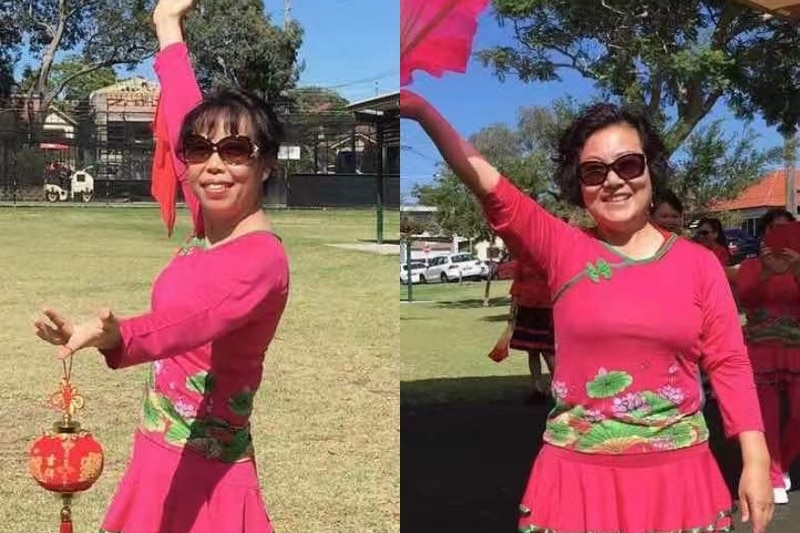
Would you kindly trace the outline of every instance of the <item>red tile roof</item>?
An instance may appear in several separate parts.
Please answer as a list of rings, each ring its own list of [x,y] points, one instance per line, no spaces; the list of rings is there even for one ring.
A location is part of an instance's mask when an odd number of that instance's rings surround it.
[[[760,180],[746,189],[735,199],[721,202],[710,209],[714,211],[737,210],[745,209],[777,207],[784,207],[786,203],[785,170],[777,170],[767,174]],[[797,190],[800,183],[800,168],[795,172],[795,186]]]

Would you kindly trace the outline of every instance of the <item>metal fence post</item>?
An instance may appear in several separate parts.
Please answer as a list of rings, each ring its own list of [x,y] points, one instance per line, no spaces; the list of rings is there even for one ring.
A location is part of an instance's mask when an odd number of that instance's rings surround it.
[[[413,302],[413,284],[411,264],[411,246],[412,242],[410,237],[405,237],[405,250],[407,274],[407,300],[409,303]]]

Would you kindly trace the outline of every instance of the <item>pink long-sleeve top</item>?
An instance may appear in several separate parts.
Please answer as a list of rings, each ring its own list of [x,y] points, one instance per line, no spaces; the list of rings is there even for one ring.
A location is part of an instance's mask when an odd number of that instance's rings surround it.
[[[686,448],[708,440],[708,430],[701,411],[696,377],[699,364],[706,372],[717,395],[727,436],[750,430],[763,429],[752,373],[734,300],[720,263],[712,253],[669,233],[661,249],[651,259],[635,260],[623,256],[590,233],[571,226],[554,217],[503,178],[494,190],[481,199],[490,225],[520,260],[528,260],[545,270],[554,300],[555,337],[558,362],[552,384],[556,405],[548,419],[544,440],[552,445],[586,453],[603,454],[634,454]]]
[[[762,267],[760,259],[746,259],[741,264],[738,271],[735,287],[739,297],[740,304],[746,315],[745,336],[748,343],[752,345],[776,344],[787,348],[800,349],[800,288],[793,273],[775,274],[762,280]]]
[[[261,382],[265,352],[274,336],[287,301],[289,280],[288,262],[280,240],[268,231],[250,233],[212,247],[186,245],[158,276],[153,286],[150,312],[120,321],[122,343],[114,349],[103,352],[110,368],[123,368],[142,363],[153,363],[146,390],[141,430],[147,437],[175,447],[189,447],[207,456],[228,462],[248,460],[253,454],[249,423],[254,397]],[[200,93],[183,43],[167,47],[158,55],[155,64],[161,83],[162,97],[173,147],[177,145],[179,129],[185,114],[198,103]]]

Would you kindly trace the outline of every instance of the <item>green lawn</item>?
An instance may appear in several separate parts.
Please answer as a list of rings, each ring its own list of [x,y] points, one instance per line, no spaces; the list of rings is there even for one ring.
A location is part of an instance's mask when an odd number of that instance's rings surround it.
[[[404,402],[441,402],[459,400],[477,401],[511,395],[525,395],[529,390],[527,358],[523,352],[512,351],[509,358],[498,364],[486,356],[506,327],[509,308],[508,295],[509,281],[492,282],[489,307],[482,307],[486,282],[466,282],[462,285],[450,284],[415,285],[413,289],[414,303],[401,302],[401,382]],[[517,380],[467,380],[471,384],[457,378],[477,378],[491,376],[519,376]],[[400,286],[401,299],[405,299],[407,287]],[[488,384],[503,383],[502,387]]]
[[[278,211],[272,214],[276,232],[282,236],[290,258],[292,278],[289,305],[267,357],[264,382],[256,400],[253,423],[259,470],[268,508],[279,532],[399,532],[399,411],[398,376],[399,328],[396,303],[397,257],[344,250],[327,245],[374,239],[375,217],[371,211]],[[0,208],[0,291],[0,344],[3,348],[4,370],[0,383],[0,415],[5,427],[0,434],[0,467],[5,482],[0,487],[0,530],[12,533],[58,530],[59,502],[30,479],[25,462],[28,443],[57,418],[44,401],[57,384],[61,372],[53,348],[36,339],[29,324],[42,304],[52,305],[77,320],[106,305],[122,315],[147,310],[152,279],[170,258],[187,230],[186,212],[179,212],[178,237],[168,240],[155,208],[45,208]],[[95,531],[128,458],[132,433],[138,420],[145,367],[116,372],[107,370],[96,351],[78,353],[73,373],[74,382],[86,397],[87,407],[77,418],[105,445],[106,469],[96,487],[78,499],[73,510],[77,532]],[[400,219],[396,212],[386,214],[386,238],[398,239]]]

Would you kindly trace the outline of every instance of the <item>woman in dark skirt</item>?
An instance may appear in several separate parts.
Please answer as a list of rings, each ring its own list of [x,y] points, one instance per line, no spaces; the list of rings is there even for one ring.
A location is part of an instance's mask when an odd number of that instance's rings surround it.
[[[512,298],[511,318],[513,330],[509,348],[527,352],[532,382],[532,392],[529,403],[542,403],[550,396],[542,382],[542,373],[540,353],[544,358],[551,376],[554,366],[554,357],[555,353],[553,319],[550,290],[544,273],[532,266],[517,261],[510,293]]]

